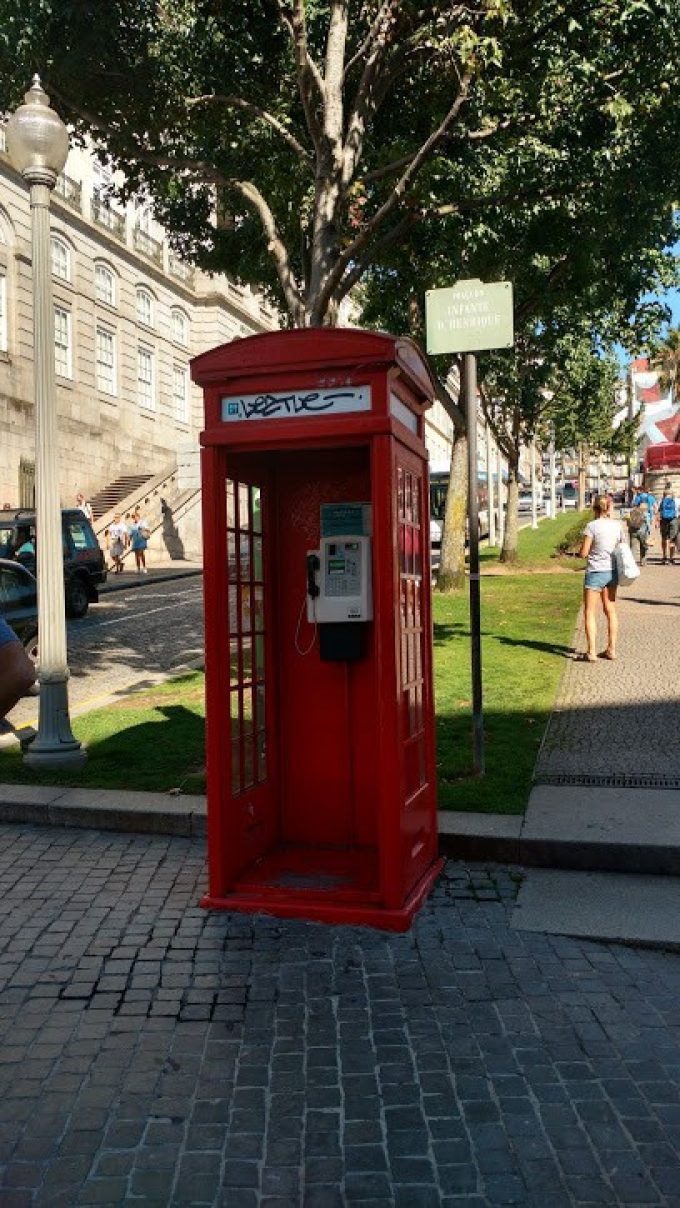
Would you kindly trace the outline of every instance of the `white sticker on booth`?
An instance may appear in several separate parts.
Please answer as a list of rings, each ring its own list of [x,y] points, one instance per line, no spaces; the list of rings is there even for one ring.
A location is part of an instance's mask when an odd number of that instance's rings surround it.
[[[371,388],[367,385],[354,387],[347,386],[319,389],[308,389],[221,397],[221,417],[223,422],[241,422],[251,420],[265,420],[345,414],[356,412],[367,412],[371,410]]]

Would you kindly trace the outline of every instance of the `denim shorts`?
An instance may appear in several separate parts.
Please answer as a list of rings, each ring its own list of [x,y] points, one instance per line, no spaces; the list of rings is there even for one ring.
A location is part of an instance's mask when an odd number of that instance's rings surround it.
[[[585,587],[594,590],[601,590],[610,585],[617,586],[618,580],[616,569],[614,567],[609,571],[587,571],[585,575]]]

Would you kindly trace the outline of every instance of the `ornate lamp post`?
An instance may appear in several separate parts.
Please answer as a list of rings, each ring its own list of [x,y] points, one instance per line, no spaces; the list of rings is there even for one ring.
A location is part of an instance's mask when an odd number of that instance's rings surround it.
[[[7,150],[13,165],[29,185],[32,220],[33,307],[34,311],[34,374],[36,429],[36,547],[39,594],[40,695],[38,731],[24,758],[29,767],[45,768],[83,765],[87,755],[72,733],[68,709],[66,632],[61,513],[57,474],[57,437],[54,350],[54,321],[51,278],[49,209],[51,192],[68,155],[68,134],[36,75],[23,103],[10,118],[6,131]]]

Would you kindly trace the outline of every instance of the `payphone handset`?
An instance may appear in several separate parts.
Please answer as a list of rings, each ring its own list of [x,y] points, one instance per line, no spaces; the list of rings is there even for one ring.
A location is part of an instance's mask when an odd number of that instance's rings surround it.
[[[312,623],[366,622],[372,620],[373,612],[371,562],[371,538],[364,535],[335,535],[321,538],[319,551],[308,551],[307,558],[308,588],[307,599],[307,620]]]

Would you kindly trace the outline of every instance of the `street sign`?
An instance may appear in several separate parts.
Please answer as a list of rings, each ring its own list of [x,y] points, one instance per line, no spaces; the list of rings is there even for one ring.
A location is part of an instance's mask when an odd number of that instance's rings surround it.
[[[512,347],[514,340],[513,315],[513,291],[511,282],[483,283],[480,279],[461,280],[451,287],[426,291],[426,316],[427,350],[430,354],[478,352],[486,350]]]

